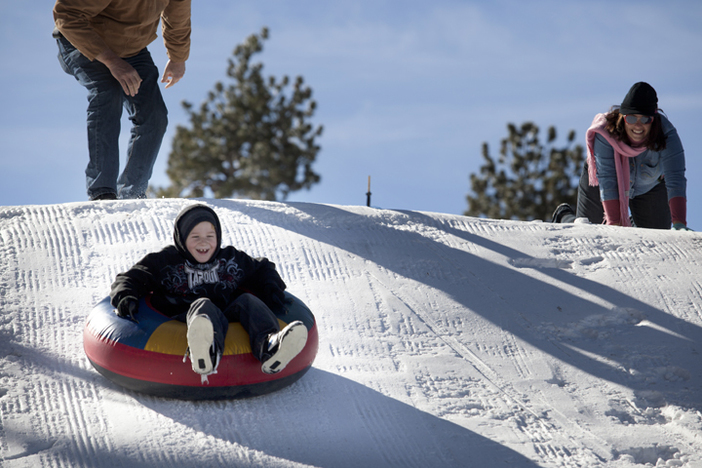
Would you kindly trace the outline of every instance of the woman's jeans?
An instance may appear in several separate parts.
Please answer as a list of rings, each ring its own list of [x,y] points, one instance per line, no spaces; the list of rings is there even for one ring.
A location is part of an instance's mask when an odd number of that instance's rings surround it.
[[[167,127],[167,110],[158,85],[159,73],[146,47],[135,56],[124,59],[139,73],[142,80],[137,96],[132,97],[125,94],[120,84],[105,65],[96,60],[90,61],[62,36],[57,39],[59,51],[59,60],[63,69],[88,90],[87,126],[88,132],[89,163],[86,169],[87,194],[91,200],[106,194],[116,194],[120,199],[145,198],[149,180]],[[123,106],[127,111],[132,124],[131,135],[127,151],[126,167],[119,176],[119,148],[118,144]]]
[[[637,227],[659,229],[671,229],[671,217],[665,182],[661,180],[652,190],[628,200],[633,224]],[[578,191],[576,216],[587,218],[593,224],[602,224],[604,220],[604,209],[600,197],[599,186],[589,186],[588,166],[586,164],[581,175]]]

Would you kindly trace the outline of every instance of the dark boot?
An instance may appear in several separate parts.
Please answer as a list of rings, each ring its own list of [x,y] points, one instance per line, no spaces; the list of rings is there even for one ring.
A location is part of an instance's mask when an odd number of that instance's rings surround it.
[[[557,207],[553,214],[551,223],[571,223],[575,221],[576,217],[575,212],[571,206],[567,203],[563,203]]]

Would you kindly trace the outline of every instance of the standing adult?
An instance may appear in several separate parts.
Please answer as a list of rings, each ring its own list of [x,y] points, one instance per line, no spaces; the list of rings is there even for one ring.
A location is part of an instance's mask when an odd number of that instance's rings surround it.
[[[580,179],[576,214],[567,204],[559,205],[553,217],[554,222],[571,222],[575,216],[587,218],[594,224],[631,226],[629,211],[635,226],[644,228],[667,229],[687,229],[686,213],[687,209],[686,194],[685,161],[684,151],[676,129],[659,109],[657,94],[652,86],[644,82],[638,82],[631,87],[620,106],[614,107],[606,114],[597,114],[586,134],[588,158]]]
[[[88,134],[89,163],[86,169],[87,194],[90,200],[144,198],[167,125],[167,110],[158,85],[159,73],[146,46],[157,37],[158,24],[162,22],[162,34],[169,59],[161,79],[167,89],[183,77],[190,47],[190,20],[191,0],[57,0],[53,11],[55,22],[54,37],[58,40],[59,60],[64,70],[88,90],[87,128]],[[127,110],[132,126],[124,171],[119,175],[119,141],[122,107]]]

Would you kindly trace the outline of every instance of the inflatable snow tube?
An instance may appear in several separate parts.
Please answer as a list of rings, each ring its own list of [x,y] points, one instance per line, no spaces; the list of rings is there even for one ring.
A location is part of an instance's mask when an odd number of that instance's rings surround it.
[[[308,340],[301,353],[292,360],[284,370],[277,374],[264,374],[261,370],[261,364],[251,353],[249,338],[240,323],[231,322],[225,341],[225,348],[217,372],[208,376],[208,382],[203,383],[199,374],[193,372],[189,361],[183,362],[187,347],[186,325],[162,314],[153,308],[147,298],[140,300],[137,323],[117,316],[108,296],[96,305],[87,318],[83,336],[85,353],[95,369],[104,376],[122,387],[146,394],[162,397],[192,400],[225,399],[252,397],[276,391],[295,382],[309,370],[315,358],[318,347],[318,336],[315,318],[310,310],[297,298],[286,291],[288,314],[277,315],[281,328],[295,320],[303,321],[308,330]]]

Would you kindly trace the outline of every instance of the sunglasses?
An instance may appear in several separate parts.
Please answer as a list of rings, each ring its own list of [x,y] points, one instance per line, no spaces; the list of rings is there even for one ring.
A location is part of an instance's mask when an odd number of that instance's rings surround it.
[[[631,125],[635,124],[639,122],[645,125],[650,123],[652,122],[654,117],[652,116],[642,116],[638,117],[635,115],[625,115],[624,118],[626,122],[627,123]]]

